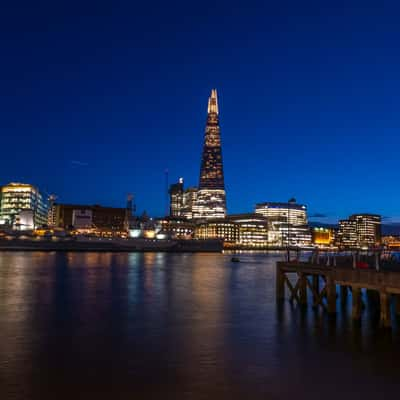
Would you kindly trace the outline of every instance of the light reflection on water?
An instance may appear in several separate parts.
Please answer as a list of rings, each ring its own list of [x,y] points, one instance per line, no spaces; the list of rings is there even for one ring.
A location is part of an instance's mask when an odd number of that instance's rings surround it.
[[[398,323],[391,331],[379,331],[376,308],[368,304],[361,323],[356,324],[351,321],[350,298],[343,308],[338,302],[338,313],[334,320],[319,310],[302,310],[294,303],[277,304],[275,300],[275,262],[282,258],[281,254],[240,254],[241,263],[232,263],[228,254],[107,253],[0,253],[0,397],[7,399],[55,399],[84,398],[164,398],[202,399],[263,398],[282,399],[292,397],[313,399],[362,397],[367,399],[381,397],[382,391],[389,395],[400,389],[400,382],[397,361],[400,355]]]

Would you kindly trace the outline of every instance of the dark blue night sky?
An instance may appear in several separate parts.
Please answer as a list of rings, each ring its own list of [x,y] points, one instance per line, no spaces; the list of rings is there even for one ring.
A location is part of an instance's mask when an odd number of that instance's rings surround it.
[[[400,221],[398,174],[400,114],[400,10],[395,2],[308,1],[273,1],[145,2],[126,1],[66,2],[15,2],[1,7],[0,44],[1,57],[0,126],[1,137],[0,184],[16,181],[33,183],[49,193],[56,193],[61,201],[124,206],[126,193],[134,192],[139,210],[160,216],[165,210],[165,169],[169,168],[170,183],[182,175],[188,185],[197,185],[208,95],[213,86],[218,89],[228,212],[250,212],[257,201],[285,201],[293,196],[309,206],[310,214],[324,213],[328,222],[355,212],[376,212]]]

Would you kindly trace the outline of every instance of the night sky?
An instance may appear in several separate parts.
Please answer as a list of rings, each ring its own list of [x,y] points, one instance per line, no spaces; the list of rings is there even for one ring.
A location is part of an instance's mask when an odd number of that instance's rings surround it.
[[[0,184],[16,181],[34,183],[45,192],[58,194],[60,202],[69,202],[124,206],[127,192],[134,192],[139,212],[146,210],[153,215],[162,215],[165,209],[165,169],[169,170],[170,183],[183,176],[187,185],[197,186],[208,96],[212,87],[218,90],[228,212],[250,212],[256,202],[286,201],[292,196],[309,206],[310,215],[321,214],[317,219],[327,222],[357,212],[376,212],[394,220],[400,220],[398,172],[400,115],[400,10],[395,2],[308,1],[228,1],[174,2],[98,1],[94,2],[10,2],[2,7],[0,15],[0,127],[1,137]]]

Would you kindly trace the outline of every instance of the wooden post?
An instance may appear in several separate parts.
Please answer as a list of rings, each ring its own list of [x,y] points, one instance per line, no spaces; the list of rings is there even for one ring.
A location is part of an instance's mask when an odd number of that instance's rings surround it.
[[[312,281],[313,295],[313,301],[314,305],[315,305],[317,301],[317,297],[316,294],[319,294],[319,275],[312,275]]]
[[[391,322],[390,303],[390,299],[389,295],[385,291],[381,291],[380,294],[380,322],[382,327],[389,328],[391,327]]]
[[[347,300],[348,288],[346,285],[341,285],[340,288],[340,294],[341,302],[342,304],[346,303]]]
[[[329,313],[336,313],[336,286],[333,278],[330,273],[327,276],[327,284],[326,282],[327,290],[328,314]]]
[[[379,255],[376,251],[375,253],[375,267],[376,271],[379,271],[380,270],[379,259]]]
[[[299,280],[300,304],[303,305],[307,305],[307,284],[306,279],[307,281],[307,277],[305,274],[301,273],[299,275]]]
[[[352,318],[356,320],[360,319],[361,317],[361,288],[357,287],[352,287]]]
[[[396,302],[396,315],[399,316],[400,316],[400,296],[398,293],[396,296],[395,294]]]
[[[276,296],[277,300],[283,300],[285,295],[285,281],[284,272],[282,271],[280,266],[278,262],[277,264],[276,273]]]

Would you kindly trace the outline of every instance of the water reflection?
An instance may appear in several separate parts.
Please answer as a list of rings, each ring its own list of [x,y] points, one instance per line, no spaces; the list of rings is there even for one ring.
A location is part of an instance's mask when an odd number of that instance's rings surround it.
[[[105,253],[0,253],[0,398],[14,399],[41,398],[74,398],[78,392],[89,398],[213,398],[276,398],[301,397],[306,392],[308,399],[350,398],[350,393],[355,391],[363,399],[376,398],[376,390],[394,393],[399,389],[396,361],[400,354],[398,325],[388,332],[378,329],[374,302],[364,294],[366,308],[361,323],[355,324],[351,319],[351,298],[342,303],[338,298],[336,318],[330,318],[321,309],[303,308],[286,300],[277,303],[275,299],[275,263],[281,255],[240,254],[241,263],[231,263],[229,254]],[[334,383],[335,390],[326,390]]]

